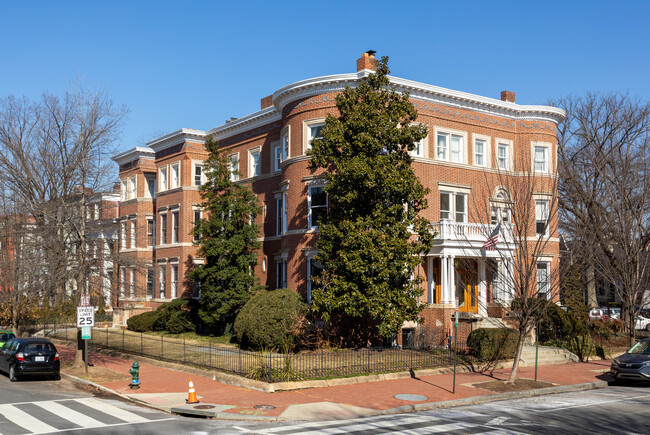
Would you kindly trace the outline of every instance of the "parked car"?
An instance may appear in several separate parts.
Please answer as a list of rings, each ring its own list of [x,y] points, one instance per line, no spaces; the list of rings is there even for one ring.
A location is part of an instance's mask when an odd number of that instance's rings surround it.
[[[621,315],[621,308],[613,307],[608,308],[609,316],[612,319],[620,319]]]
[[[614,377],[615,381],[624,380],[650,381],[650,338],[646,338],[637,343],[624,354],[614,358],[611,364],[611,375]]]
[[[4,343],[12,338],[16,337],[15,336],[11,331],[4,330],[0,330],[0,349],[4,344]]]
[[[642,316],[643,315],[639,315],[636,320],[635,329],[639,330],[643,330],[644,329],[648,331],[650,331],[650,319]]]
[[[59,355],[55,346],[49,339],[43,338],[12,338],[4,344],[0,350],[0,370],[7,373],[10,381],[14,382],[24,375],[48,375],[54,379],[60,379],[60,364]]]
[[[604,320],[608,319],[607,310],[606,308],[595,308],[589,311],[589,319],[592,320]]]

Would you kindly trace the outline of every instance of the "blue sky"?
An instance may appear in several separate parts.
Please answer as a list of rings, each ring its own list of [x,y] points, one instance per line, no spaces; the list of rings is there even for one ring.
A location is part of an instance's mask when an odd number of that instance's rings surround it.
[[[45,91],[61,95],[74,80],[81,79],[89,87],[103,87],[116,103],[126,105],[131,111],[124,127],[120,150],[142,145],[153,137],[181,128],[211,129],[232,117],[241,117],[259,109],[260,99],[285,85],[311,77],[355,71],[355,61],[365,50],[376,50],[378,56],[389,55],[392,74],[400,77],[495,98],[505,89],[515,91],[518,104],[542,104],[551,98],[595,92],[622,92],[650,100],[650,37],[646,28],[650,9],[649,1],[557,1],[535,2],[466,1],[339,1],[329,2],[279,1],[62,1],[9,1],[0,3],[0,54],[0,98],[12,94],[36,98]]]

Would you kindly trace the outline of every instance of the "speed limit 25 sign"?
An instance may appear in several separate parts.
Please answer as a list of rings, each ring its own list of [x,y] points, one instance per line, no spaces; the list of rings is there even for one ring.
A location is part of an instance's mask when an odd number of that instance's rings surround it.
[[[77,307],[77,327],[88,326],[94,326],[94,307],[90,306],[91,307]]]

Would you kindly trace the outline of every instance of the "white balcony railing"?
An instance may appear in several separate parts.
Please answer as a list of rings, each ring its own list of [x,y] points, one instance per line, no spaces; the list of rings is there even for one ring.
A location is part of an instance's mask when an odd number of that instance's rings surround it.
[[[485,242],[495,228],[495,225],[476,223],[461,223],[444,219],[439,222],[431,223],[438,234],[435,238],[441,241],[470,241]],[[510,224],[502,223],[500,230],[500,240],[512,241],[512,229]]]

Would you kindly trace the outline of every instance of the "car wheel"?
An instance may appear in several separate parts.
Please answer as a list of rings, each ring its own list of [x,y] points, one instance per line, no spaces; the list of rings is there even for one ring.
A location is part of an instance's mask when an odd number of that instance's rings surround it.
[[[12,382],[16,382],[18,379],[17,375],[16,375],[14,365],[10,366],[8,374],[9,374],[9,380]]]
[[[57,381],[61,379],[60,373],[56,373],[52,375],[52,380],[53,380]]]
[[[650,323],[647,324],[645,330],[650,332]]]

